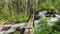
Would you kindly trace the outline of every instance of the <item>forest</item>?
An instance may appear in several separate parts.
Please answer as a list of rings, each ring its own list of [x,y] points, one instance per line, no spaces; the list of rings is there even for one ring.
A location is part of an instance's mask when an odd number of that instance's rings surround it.
[[[60,0],[0,0],[0,34],[60,34]]]

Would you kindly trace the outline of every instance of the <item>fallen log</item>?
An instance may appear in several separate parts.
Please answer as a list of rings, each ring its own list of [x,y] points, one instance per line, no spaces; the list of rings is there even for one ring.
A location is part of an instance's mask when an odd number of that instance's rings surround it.
[[[7,25],[3,25],[3,27],[2,28],[0,28],[0,33],[2,33],[2,34],[5,33],[5,34],[9,34],[9,33],[15,32],[18,27],[20,27],[21,30],[22,28],[26,28],[27,23],[18,23],[18,24],[11,25],[10,23],[9,25],[7,24]],[[3,28],[6,30],[3,30]],[[9,29],[8,27],[10,27]],[[5,28],[6,28],[6,29]],[[3,30],[3,31],[2,31]],[[4,32],[3,32],[4,31]]]
[[[25,30],[24,34],[32,34],[33,23],[33,19],[31,18],[28,23],[27,28]]]

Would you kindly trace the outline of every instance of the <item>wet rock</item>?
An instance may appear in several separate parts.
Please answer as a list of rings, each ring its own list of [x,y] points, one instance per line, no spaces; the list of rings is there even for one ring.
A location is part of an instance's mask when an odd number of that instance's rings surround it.
[[[41,10],[43,11],[39,12],[38,16],[41,16],[39,17],[44,16],[45,16],[45,15],[47,12],[47,10]]]
[[[16,29],[10,29],[5,32],[7,34],[12,33],[16,31]]]
[[[54,24],[54,22],[57,22],[59,20],[60,17],[56,16],[55,17],[49,17],[47,25],[48,24],[48,26],[52,26]],[[53,22],[53,23],[52,23]]]
[[[0,34],[4,34],[6,32],[4,31],[0,31]]]
[[[40,21],[39,20],[35,20],[34,23],[35,26],[38,26]]]
[[[24,34],[24,32],[26,28],[22,28],[21,30],[20,28],[20,34]]]
[[[40,16],[36,15],[34,16],[34,20],[39,20],[40,18]]]
[[[60,15],[56,14],[55,14],[57,18],[60,18]]]

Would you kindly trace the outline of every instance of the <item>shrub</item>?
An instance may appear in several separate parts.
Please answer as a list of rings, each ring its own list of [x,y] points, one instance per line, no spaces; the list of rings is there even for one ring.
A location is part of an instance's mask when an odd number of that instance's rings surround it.
[[[28,20],[28,18],[27,14],[23,13],[22,14],[14,20],[16,20],[16,22],[24,22]]]

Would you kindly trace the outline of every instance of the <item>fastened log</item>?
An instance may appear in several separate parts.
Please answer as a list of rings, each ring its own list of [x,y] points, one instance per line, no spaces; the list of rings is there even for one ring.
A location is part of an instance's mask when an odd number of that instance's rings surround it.
[[[17,23],[19,24],[15,24],[13,25],[11,24],[7,25],[9,24],[1,26],[0,27],[1,30],[3,27],[10,27],[14,26],[15,28],[20,27],[25,25],[25,23]]]
[[[25,30],[24,34],[32,34],[33,23],[33,19],[31,18],[28,23],[27,28]]]
[[[2,33],[7,34],[15,32],[18,27],[20,27],[20,29],[23,28],[27,28],[23,26],[27,25],[27,23],[17,23],[19,24],[10,25],[12,24],[8,25],[3,25],[1,29],[0,27],[0,33],[4,34]],[[3,27],[4,28],[7,30],[4,30],[2,31]],[[9,28],[9,27],[10,27],[11,28]],[[8,29],[7,29],[7,28],[8,28]]]

